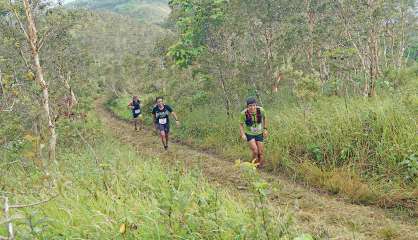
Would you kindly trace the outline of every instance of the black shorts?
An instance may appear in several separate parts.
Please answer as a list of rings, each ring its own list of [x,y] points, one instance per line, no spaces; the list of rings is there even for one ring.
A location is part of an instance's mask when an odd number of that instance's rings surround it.
[[[162,124],[156,123],[156,129],[159,131],[163,131],[167,133],[169,133],[170,128],[169,124]]]
[[[133,114],[133,118],[135,119],[139,117],[140,116],[142,115],[140,114]]]
[[[264,139],[263,134],[255,135],[253,135],[245,134],[248,142],[254,139],[255,141],[259,142],[263,142]]]

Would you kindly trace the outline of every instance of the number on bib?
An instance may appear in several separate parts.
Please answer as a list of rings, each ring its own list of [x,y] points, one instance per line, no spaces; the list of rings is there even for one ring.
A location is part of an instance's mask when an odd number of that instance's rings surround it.
[[[167,118],[163,118],[159,119],[159,124],[166,124],[167,122]]]
[[[257,127],[251,127],[251,131],[254,132],[258,132],[260,129]]]
[[[140,112],[140,109],[135,109],[134,112],[136,114],[140,114],[141,110]]]

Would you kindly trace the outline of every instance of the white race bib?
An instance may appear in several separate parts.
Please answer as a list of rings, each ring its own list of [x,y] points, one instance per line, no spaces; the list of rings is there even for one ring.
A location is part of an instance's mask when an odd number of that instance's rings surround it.
[[[167,122],[167,118],[163,118],[159,119],[159,124],[166,124]]]
[[[135,109],[134,112],[136,114],[140,114],[141,110],[140,112],[140,109]]]
[[[256,127],[251,127],[251,131],[253,132],[257,132],[260,131],[260,128]]]

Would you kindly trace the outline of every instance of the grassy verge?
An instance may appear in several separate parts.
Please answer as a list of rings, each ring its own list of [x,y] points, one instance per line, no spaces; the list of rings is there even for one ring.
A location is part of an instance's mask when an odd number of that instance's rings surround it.
[[[414,107],[414,97],[406,96],[399,98],[395,96],[370,100],[361,98],[347,99],[325,97],[310,105],[300,106],[277,104],[266,107],[270,123],[270,135],[266,142],[266,154],[271,166],[271,171],[281,171],[296,176],[312,185],[321,187],[329,192],[346,196],[352,201],[357,203],[376,204],[383,207],[397,207],[410,209],[412,214],[418,214],[417,203],[418,188],[417,184],[418,154],[418,142],[416,136],[417,128]],[[192,112],[189,108],[183,108],[180,102],[179,106],[174,105],[182,122],[180,129],[174,129],[174,137],[186,143],[203,149],[212,150],[231,158],[249,159],[247,145],[239,139],[238,128],[238,114],[229,118],[220,109],[210,105],[196,106]],[[122,118],[127,119],[123,106],[127,99],[117,99],[109,102],[109,108]]]
[[[128,146],[120,143],[104,130],[99,120],[90,113],[87,122],[61,122],[59,127],[60,139],[58,158],[60,173],[56,174],[56,185],[52,183],[51,177],[45,175],[36,158],[23,160],[4,166],[0,170],[0,190],[2,195],[8,196],[12,203],[31,203],[58,194],[56,198],[44,204],[23,209],[12,210],[12,214],[20,219],[13,222],[19,239],[264,239],[268,236],[274,236],[281,239],[293,239],[297,233],[292,227],[290,218],[282,217],[271,219],[265,223],[265,213],[277,213],[278,209],[269,209],[265,206],[258,208],[253,200],[243,200],[229,196],[227,191],[210,186],[198,171],[188,171],[179,162],[175,168],[167,170],[159,159],[140,156]],[[6,235],[3,225],[0,229],[0,235]]]

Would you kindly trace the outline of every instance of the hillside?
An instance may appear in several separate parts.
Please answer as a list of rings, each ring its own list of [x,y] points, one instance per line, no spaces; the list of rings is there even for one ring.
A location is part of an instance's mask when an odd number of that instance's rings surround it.
[[[108,11],[137,18],[143,21],[153,22],[155,23],[162,22],[164,18],[166,18],[170,12],[167,0],[76,0],[69,3],[69,5],[74,7],[81,8],[85,8],[90,10],[101,11]]]

